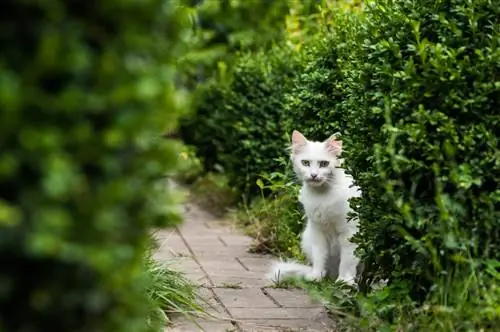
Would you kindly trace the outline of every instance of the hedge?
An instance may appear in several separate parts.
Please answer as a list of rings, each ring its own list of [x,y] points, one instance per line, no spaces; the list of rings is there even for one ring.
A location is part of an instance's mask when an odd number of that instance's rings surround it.
[[[335,25],[322,41],[315,43],[315,52],[302,73],[297,75],[286,101],[287,116],[293,125],[314,139],[323,139],[333,131],[340,131],[346,147],[344,153],[347,168],[363,191],[363,198],[353,200],[352,205],[361,222],[361,229],[356,240],[360,245],[360,254],[368,265],[365,269],[365,280],[388,278],[391,282],[407,281],[414,299],[423,300],[442,276],[470,271],[471,266],[484,270],[490,262],[498,260],[498,190],[496,184],[499,179],[497,127],[500,119],[498,78],[500,63],[498,8],[488,1],[469,3],[458,1],[419,2],[385,0],[370,4],[362,15],[335,15]]]
[[[196,106],[196,114],[183,120],[180,131],[184,141],[197,147],[199,155],[204,159],[206,169],[210,170],[219,165],[228,176],[231,184],[235,186],[239,193],[245,194],[256,193],[258,189],[255,182],[261,175],[275,170],[277,164],[275,159],[282,156],[285,151],[289,133],[291,132],[290,120],[284,110],[284,99],[296,74],[300,72],[300,66],[304,63],[299,59],[301,54],[286,46],[275,46],[270,50],[242,55],[234,67],[229,81],[215,81],[205,86],[200,94],[201,99]]]
[[[147,331],[147,298],[141,276],[149,229],[174,220],[168,206],[160,211],[151,200],[157,193],[155,180],[173,167],[176,159],[168,142],[154,138],[174,125],[180,110],[171,84],[172,72],[171,62],[178,40],[180,14],[175,13],[173,4],[166,6],[164,1],[149,0],[140,2],[128,1],[83,2],[51,1],[7,1],[0,23],[0,38],[3,49],[0,58],[0,254],[4,257],[0,274],[0,331]]]
[[[382,0],[368,6],[362,26],[356,38],[358,43],[339,64],[346,72],[346,100],[339,106],[348,126],[349,151],[346,155],[348,167],[363,191],[363,199],[353,203],[361,222],[357,240],[364,258],[373,263],[367,270],[368,275],[407,281],[414,299],[422,299],[441,277],[463,272],[470,274],[471,269],[484,269],[486,260],[499,260],[499,173],[497,131],[500,119],[499,89],[500,57],[499,7],[491,1],[396,1]]]
[[[352,11],[336,10],[331,14],[334,28],[328,30],[313,38],[302,52],[305,54],[302,58],[304,62],[302,71],[295,76],[294,80],[286,94],[284,105],[287,115],[294,128],[298,129],[307,137],[312,140],[324,140],[334,133],[339,132],[345,135],[348,128],[344,111],[340,109],[340,104],[346,99],[346,75],[342,67],[339,63],[351,52],[356,41],[355,33],[359,24],[360,14]]]

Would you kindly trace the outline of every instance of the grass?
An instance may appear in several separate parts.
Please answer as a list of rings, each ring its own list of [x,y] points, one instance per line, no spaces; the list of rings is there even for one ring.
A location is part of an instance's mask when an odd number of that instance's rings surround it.
[[[185,278],[183,274],[174,270],[167,264],[156,261],[150,256],[146,258],[145,271],[148,287],[147,292],[151,309],[148,320],[150,326],[163,326],[171,322],[171,317],[175,314],[180,314],[189,317],[194,314],[200,314],[204,312],[204,307],[200,304],[204,301],[197,293],[197,287]]]
[[[244,206],[233,213],[232,218],[237,225],[243,228],[246,234],[256,239],[252,247],[252,251],[256,253],[269,253],[289,257],[295,257],[300,256],[300,241],[295,230],[297,227],[301,227],[303,221],[301,217],[296,215],[296,211],[290,209],[291,202],[285,194],[273,200],[259,199],[246,206]]]

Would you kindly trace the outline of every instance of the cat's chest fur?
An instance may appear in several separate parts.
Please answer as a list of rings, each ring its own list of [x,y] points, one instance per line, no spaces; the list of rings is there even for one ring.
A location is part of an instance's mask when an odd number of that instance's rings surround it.
[[[349,210],[349,204],[347,198],[344,193],[331,189],[324,192],[320,192],[311,190],[306,187],[303,187],[300,192],[299,199],[310,222],[325,226],[329,228],[333,228],[338,232],[342,231],[346,224],[347,213]]]

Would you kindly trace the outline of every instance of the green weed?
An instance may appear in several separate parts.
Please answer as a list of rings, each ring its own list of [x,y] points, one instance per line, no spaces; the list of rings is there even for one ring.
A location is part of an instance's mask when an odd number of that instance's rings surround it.
[[[275,172],[256,181],[261,191],[261,196],[251,202],[243,204],[233,217],[237,223],[245,229],[246,233],[256,239],[256,243],[253,248],[253,252],[268,253],[288,257],[302,258],[299,235],[304,223],[304,218],[302,214],[299,210],[299,204],[297,199],[298,191],[298,186],[294,183],[292,174],[289,172],[283,173]],[[277,159],[276,162],[282,164],[286,170],[287,161],[283,159]],[[270,193],[270,195],[264,195],[265,191]]]
[[[203,300],[197,293],[197,288],[185,278],[183,274],[175,271],[175,267],[172,267],[168,264],[159,262],[150,257],[146,257],[144,273],[148,286],[147,293],[149,301],[150,313],[147,320],[152,329],[158,331],[158,328],[170,322],[170,318],[175,314],[180,314],[189,317],[195,314],[200,314],[204,312],[202,304]]]

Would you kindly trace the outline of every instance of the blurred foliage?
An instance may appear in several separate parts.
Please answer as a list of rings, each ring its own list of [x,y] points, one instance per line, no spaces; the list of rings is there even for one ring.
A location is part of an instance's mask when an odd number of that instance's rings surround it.
[[[286,91],[283,108],[294,129],[300,130],[308,139],[321,141],[338,132],[346,135],[349,128],[343,109],[341,112],[338,106],[346,99],[345,82],[345,76],[339,63],[346,52],[349,52],[357,40],[355,27],[359,25],[362,16],[356,12],[336,8],[332,9],[326,8],[321,11],[325,13],[332,11],[327,15],[335,24],[326,29],[316,39],[311,39],[302,53],[307,52],[303,69],[295,78],[290,90]],[[349,150],[349,144],[345,147]]]
[[[337,24],[337,17],[333,14],[339,11],[343,11],[356,12],[362,9],[364,1],[360,0],[326,0],[312,1],[290,0],[290,11],[286,18],[286,33],[285,40],[289,45],[293,45],[296,49],[300,49],[303,45],[307,45],[312,42],[320,36],[324,36],[324,34]]]
[[[272,46],[273,42],[283,38],[285,29],[285,19],[289,9],[289,0],[272,1],[250,0],[220,0],[192,1],[186,0],[185,4],[191,9],[195,19],[193,28],[192,47],[189,52],[177,62],[180,69],[180,81],[186,86],[193,90],[199,83],[206,81],[221,70],[223,71],[230,67],[236,54],[241,51],[254,51]]]
[[[0,156],[0,252],[4,260],[0,274],[0,331],[149,331],[159,328],[147,324],[148,309],[147,284],[142,276],[143,262],[150,227],[175,223],[178,219],[171,201],[172,195],[158,179],[175,166],[176,158],[171,144],[159,135],[175,128],[177,118],[185,107],[185,97],[173,87],[174,58],[180,55],[184,38],[182,27],[188,24],[188,18],[174,2],[150,0],[141,2],[105,1],[70,2],[56,1],[43,2],[26,0],[5,2],[0,22]]]

